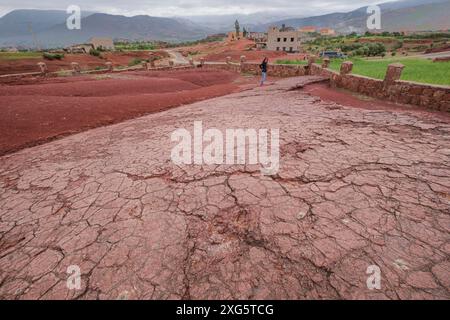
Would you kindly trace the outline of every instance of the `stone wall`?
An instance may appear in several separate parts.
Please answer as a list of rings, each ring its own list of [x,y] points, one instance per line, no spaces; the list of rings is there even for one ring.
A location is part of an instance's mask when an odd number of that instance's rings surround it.
[[[353,66],[352,62],[344,62],[341,66],[340,72],[329,69],[329,60],[325,59],[322,65],[317,64],[314,57],[310,57],[307,65],[280,65],[282,64],[269,65],[268,72],[268,76],[283,77],[291,77],[309,75],[318,75],[326,77],[330,79],[330,85],[333,87],[343,88],[369,96],[381,99],[385,99],[397,103],[410,104],[419,106],[430,109],[450,112],[450,87],[446,86],[432,85],[399,80],[404,66],[400,64],[390,64],[386,72],[385,80],[369,78],[369,77],[351,74]],[[246,62],[245,57],[241,57],[241,64],[226,62],[203,63],[203,67],[219,69],[252,74],[260,74],[259,64]]]
[[[89,70],[81,70],[81,69],[78,63],[72,63],[71,66],[73,69],[59,72],[49,72],[47,67],[44,62],[37,63],[37,69],[40,72],[14,74],[4,75],[0,75],[0,84],[10,84],[19,83],[23,79],[37,79],[43,77],[53,77],[74,75],[93,74],[97,74],[118,73],[130,71],[164,71],[196,68],[196,64],[184,65],[176,65],[156,67],[149,65],[141,65],[118,69],[114,69],[112,63],[108,62],[105,63],[105,67],[101,69]]]
[[[239,64],[235,63],[215,63],[204,63],[203,67],[211,69],[215,69],[226,70],[234,72],[250,74],[257,75],[261,74],[260,65],[259,63],[247,63],[247,62]],[[268,75],[274,77],[289,77],[302,76],[307,75],[308,66],[299,65],[292,65],[270,64],[268,68]]]
[[[292,77],[310,75],[319,75],[329,78],[331,87],[343,88],[369,96],[394,102],[415,105],[430,109],[450,112],[450,86],[431,85],[400,80],[404,66],[400,64],[392,64],[388,66],[384,80],[375,79],[352,74],[353,62],[343,62],[339,73],[329,69],[329,60],[325,59],[322,65],[314,63],[315,57],[310,57],[307,65],[293,65],[269,64],[268,75],[275,77]],[[199,67],[210,69],[217,69],[257,75],[261,73],[258,63],[247,63],[244,55],[239,63],[232,63],[230,58],[225,62],[212,62],[206,63],[203,59],[197,64],[192,61],[189,65],[179,66],[155,67],[149,64],[119,70],[113,69],[111,63],[106,63],[106,68],[101,70],[82,71],[78,66],[73,65],[73,74],[120,72],[135,70],[156,70],[160,71],[178,69],[187,69]],[[51,76],[57,76],[57,73],[49,73],[45,63],[38,63],[37,68],[41,72],[0,76],[0,83],[7,83],[14,82],[26,77]]]
[[[381,99],[385,99],[397,103],[410,104],[429,109],[438,110],[446,112],[450,112],[450,86],[432,85],[399,80],[404,66],[400,64],[391,64],[388,68],[384,80],[377,79],[351,74],[351,69],[350,64],[343,65],[340,72],[334,71],[317,64],[312,64],[310,74],[325,76],[330,78],[330,85],[333,87],[343,88],[369,96]]]

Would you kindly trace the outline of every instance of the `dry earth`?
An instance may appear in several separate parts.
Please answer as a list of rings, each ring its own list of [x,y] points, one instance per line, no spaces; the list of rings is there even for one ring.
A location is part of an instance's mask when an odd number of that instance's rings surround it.
[[[40,298],[45,299],[267,299],[370,299],[450,299],[450,274],[450,123],[432,114],[417,114],[413,111],[364,110],[325,102],[301,90],[291,90],[315,78],[304,77],[283,80],[271,85],[189,105],[79,134],[0,158],[0,299]],[[201,120],[206,128],[279,128],[281,132],[281,168],[277,176],[262,176],[257,166],[176,166],[170,161],[171,133],[177,128],[192,129],[194,120]],[[82,291],[71,291],[66,288],[67,269],[71,264],[80,266],[82,273]],[[366,269],[371,265],[380,266],[382,274],[381,290],[368,291]]]
[[[226,71],[202,70],[183,70],[179,71],[126,72],[118,74],[95,75],[63,78],[24,78],[11,85],[0,85],[0,156],[65,136],[97,127],[111,124],[174,107],[235,92],[245,88],[251,79]]]

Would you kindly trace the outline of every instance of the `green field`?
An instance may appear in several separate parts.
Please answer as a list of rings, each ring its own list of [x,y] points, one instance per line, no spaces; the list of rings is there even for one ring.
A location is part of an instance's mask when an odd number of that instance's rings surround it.
[[[309,62],[308,61],[302,60],[278,60],[277,59],[276,64],[286,64],[301,65],[305,65]]]
[[[354,63],[354,64],[352,73],[378,79],[384,79],[384,78],[388,65],[392,63],[400,63],[405,65],[401,79],[406,80],[424,83],[446,85],[450,85],[450,62],[433,62],[430,60],[413,58],[368,60],[354,58],[356,59],[348,59]],[[330,66],[331,69],[338,71],[343,60],[332,60]]]
[[[450,85],[450,61],[446,62],[433,62],[430,60],[415,58],[402,58],[374,59],[348,58],[344,61],[352,61],[354,64],[352,73],[378,79],[384,79],[388,64],[399,63],[405,65],[401,79],[404,80],[433,84],[446,85]],[[339,71],[341,63],[345,60],[337,59],[331,59],[330,68],[334,70]],[[276,63],[283,64],[306,64],[306,61],[290,61],[280,60]]]
[[[0,60],[11,60],[30,59],[35,59],[42,58],[42,53],[36,52],[0,52]]]
[[[130,51],[140,51],[155,50],[157,47],[154,43],[150,42],[136,42],[132,43],[115,43],[115,46],[117,50]]]

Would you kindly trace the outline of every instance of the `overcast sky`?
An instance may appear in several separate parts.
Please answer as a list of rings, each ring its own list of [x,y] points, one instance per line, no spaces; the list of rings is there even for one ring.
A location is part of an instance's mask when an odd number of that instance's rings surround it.
[[[318,15],[324,13],[339,11],[347,11],[370,4],[374,4],[390,1],[376,0],[267,0],[161,0],[0,0],[0,16],[5,14],[14,9],[64,9],[71,5],[79,5],[83,10],[101,12],[113,14],[133,15],[142,14],[157,16],[173,16],[231,14],[241,13],[248,14],[264,11],[283,12],[289,15]]]

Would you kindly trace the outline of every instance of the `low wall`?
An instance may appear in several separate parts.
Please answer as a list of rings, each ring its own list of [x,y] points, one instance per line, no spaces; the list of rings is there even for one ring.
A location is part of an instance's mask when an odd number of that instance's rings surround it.
[[[417,105],[429,109],[438,110],[446,112],[450,112],[450,86],[433,85],[399,80],[404,66],[394,64],[389,66],[384,80],[376,79],[349,73],[336,72],[317,64],[312,64],[310,75],[319,75],[329,77],[331,86],[336,87],[343,88],[369,96],[377,98],[384,99],[397,103]]]
[[[205,63],[202,65],[202,68],[207,69],[216,69],[234,72],[239,73],[241,72],[241,69],[240,64],[232,63]]]
[[[212,63],[204,63],[203,67],[205,68],[225,70],[242,73],[251,74],[257,75],[261,73],[260,67],[260,63],[244,63],[240,64],[234,63],[220,63],[214,62]],[[289,77],[302,76],[307,75],[308,66],[294,65],[271,64],[268,68],[268,75],[275,77]]]
[[[400,64],[392,64],[388,67],[384,81],[363,76],[351,74],[353,66],[352,62],[344,62],[341,67],[341,71],[337,72],[328,68],[329,60],[324,62],[325,66],[314,63],[314,56],[309,60],[308,65],[283,65],[281,64],[269,65],[268,72],[268,76],[285,77],[291,77],[309,75],[319,75],[330,79],[330,85],[333,87],[343,88],[369,96],[381,99],[385,99],[397,103],[417,105],[429,109],[438,110],[446,112],[450,112],[450,86],[433,85],[399,80],[404,66]],[[228,62],[213,62],[207,63],[203,62],[203,67],[208,68],[212,68],[244,73],[257,74],[261,73],[258,63],[246,63],[243,56],[240,64]]]
[[[118,69],[113,69],[112,66],[100,69],[90,70],[69,70],[54,72],[50,72],[42,70],[41,72],[25,73],[14,74],[4,75],[0,75],[0,84],[13,84],[27,78],[47,78],[65,76],[78,75],[101,74],[119,73],[123,72],[132,71],[162,71],[177,70],[192,69],[198,67],[195,65],[176,65],[172,66],[150,67],[146,65],[140,65]]]
[[[330,78],[330,86],[343,88],[369,96],[382,99],[386,99],[392,102],[415,105],[430,109],[450,112],[450,86],[432,85],[399,80],[404,66],[400,64],[389,64],[384,81],[358,75],[350,74],[354,65],[350,62],[342,63],[340,73],[327,68],[329,61],[324,61],[324,65],[315,64],[313,56],[306,65],[296,65],[270,64],[268,70],[268,75],[276,77],[292,77],[310,75],[318,75]],[[247,63],[242,56],[240,64],[231,62],[229,58],[227,62],[207,62],[203,60],[198,64],[192,62],[188,65],[160,67],[152,67],[148,64],[119,70],[113,69],[111,64],[107,62],[107,69],[86,71],[80,71],[76,63],[72,74],[108,73],[115,72],[122,72],[134,70],[163,71],[167,70],[186,69],[200,67],[208,69],[218,69],[241,73],[260,74],[259,63]],[[25,77],[48,76],[58,76],[57,73],[46,72],[46,63],[40,63],[41,72],[0,76],[0,83],[13,82]]]

